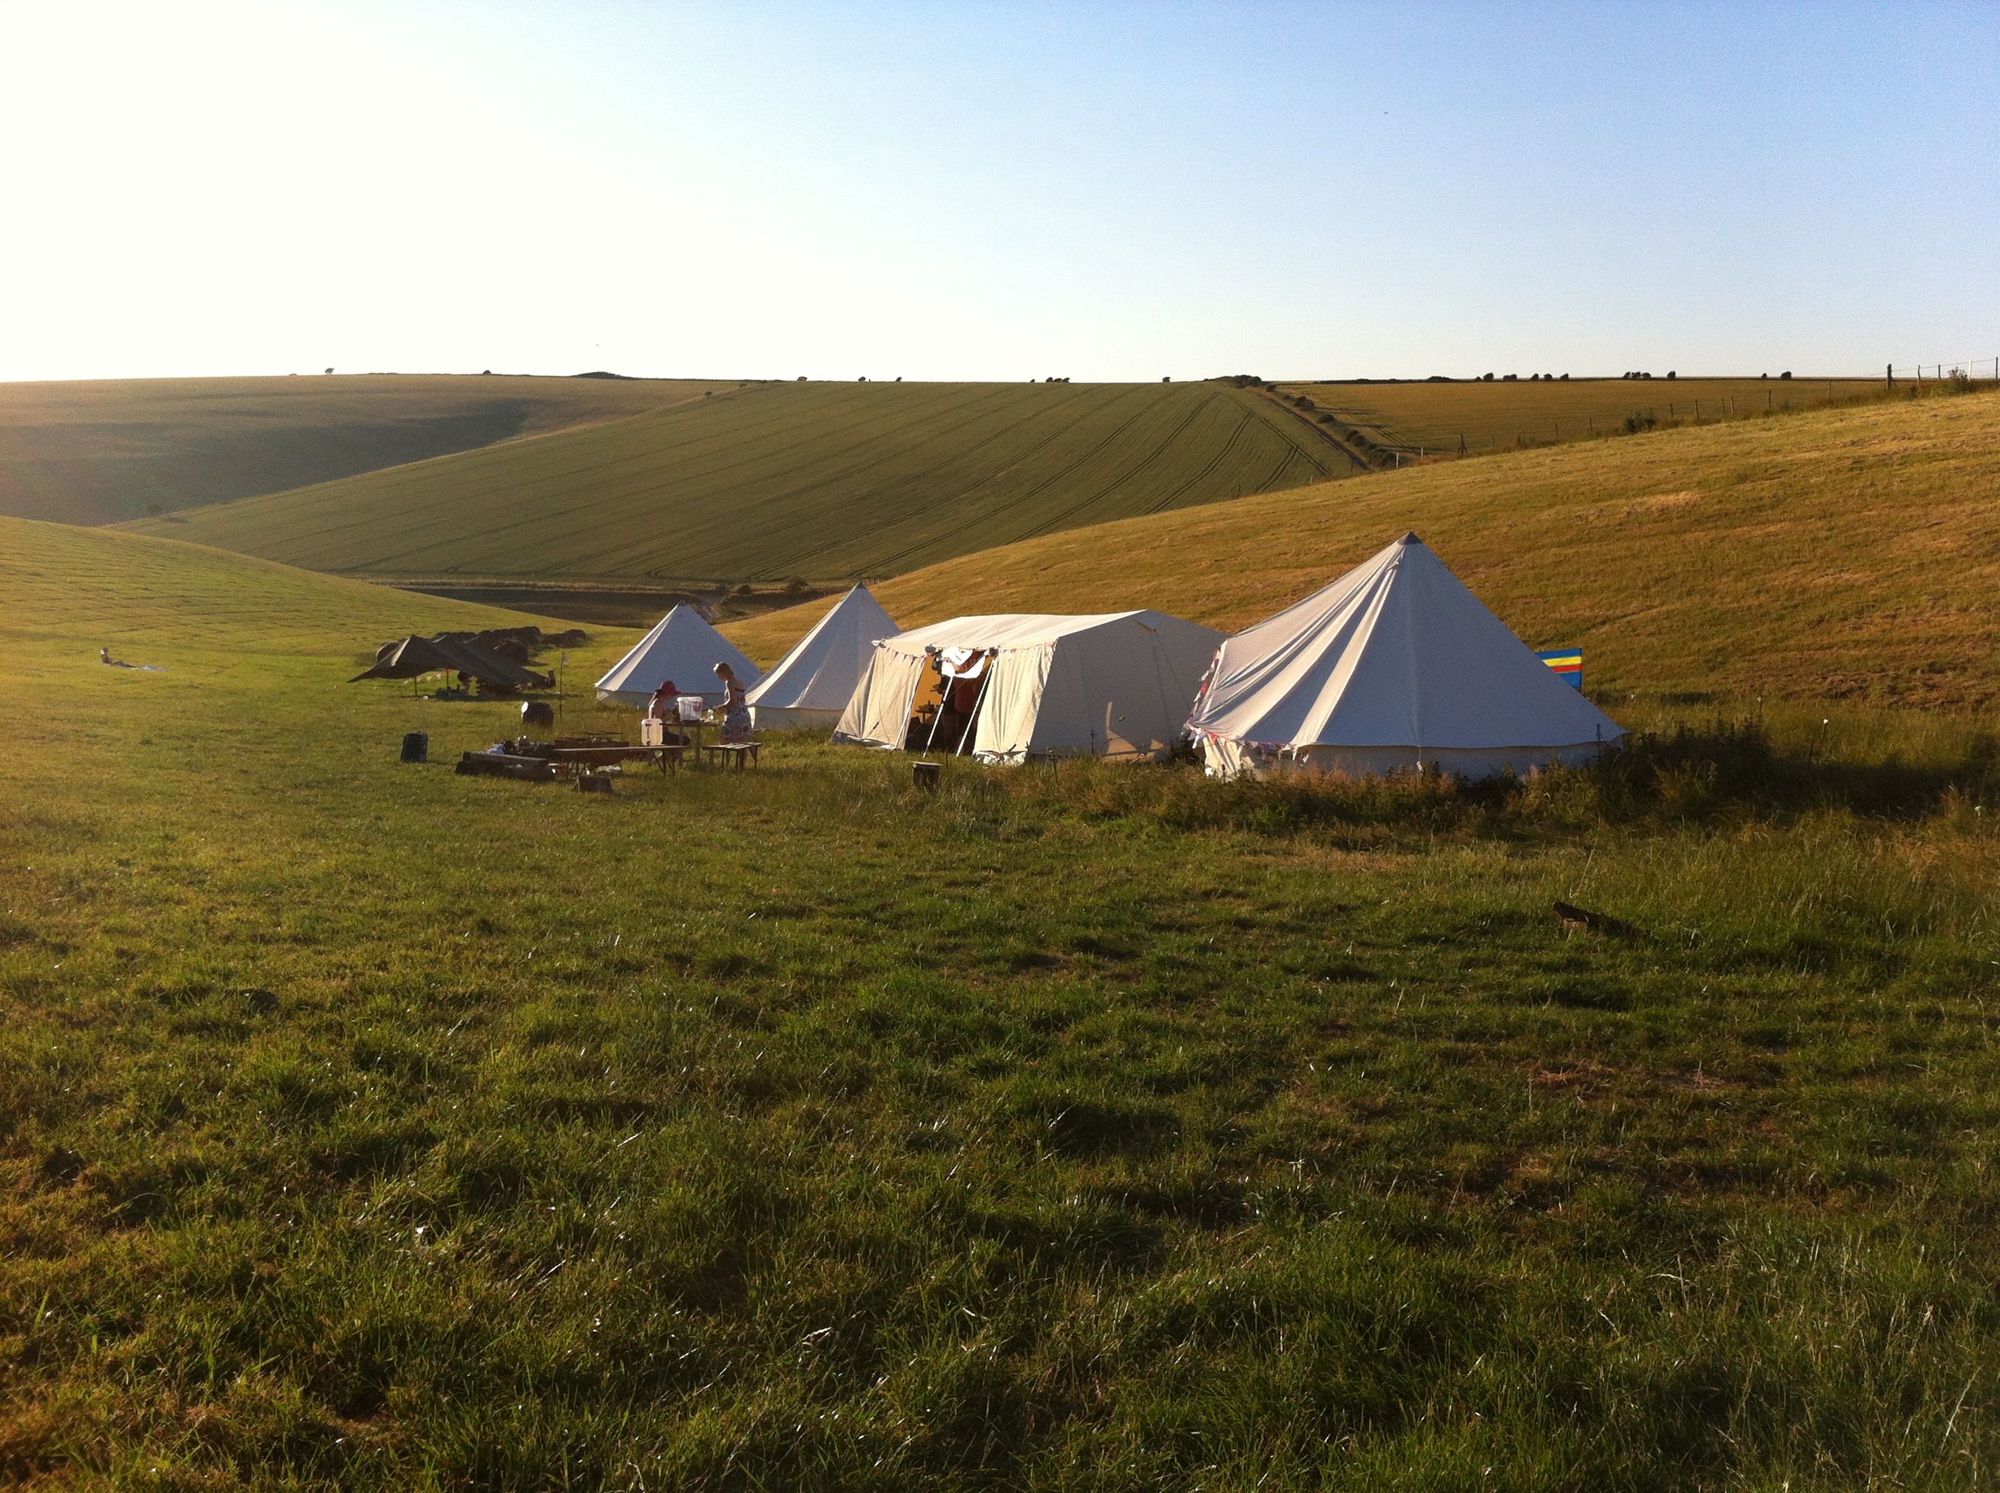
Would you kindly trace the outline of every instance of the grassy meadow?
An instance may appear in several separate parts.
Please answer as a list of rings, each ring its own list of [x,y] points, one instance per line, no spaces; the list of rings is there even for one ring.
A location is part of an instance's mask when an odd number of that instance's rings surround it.
[[[2000,390],[1881,403],[1412,468],[1061,534],[935,566],[879,584],[876,595],[905,627],[979,610],[1092,611],[1151,606],[1232,631],[1298,600],[1412,529],[1532,646],[1584,646],[1587,682],[1612,697],[1667,694],[1747,708],[1760,696],[1990,710],[2000,703],[2000,500]],[[821,602],[732,625],[730,634],[754,656],[779,655],[826,606]]]
[[[92,524],[108,523],[283,489],[647,411],[737,387],[736,382],[457,375],[321,376],[0,383],[0,515]]]
[[[0,1479],[79,1488],[1981,1488],[2000,1474],[1999,955],[1995,745],[1973,670],[1941,709],[1612,701],[1643,740],[1619,761],[1510,786],[1212,785],[1185,768],[950,769],[934,798],[910,788],[907,760],[806,740],[773,745],[751,773],[632,774],[611,797],[455,775],[442,762],[513,731],[512,710],[342,682],[386,635],[502,615],[127,534],[0,521],[0,649],[21,731],[0,764]],[[1964,400],[1906,454],[1948,490]],[[1870,469],[1867,427],[1812,445],[1802,470]],[[1893,643],[1869,633],[1841,643],[1867,678],[1899,671]],[[1549,911],[1557,897],[1612,915],[1620,927],[1567,934]],[[1562,579],[1589,594],[1609,551],[1585,550]],[[1644,678],[1644,636],[1613,649],[1621,682]],[[399,765],[397,740],[430,731],[433,765]],[[629,638],[607,634],[572,670],[585,680]],[[630,720],[571,699],[566,726]],[[164,673],[104,670],[97,646]]]
[[[1259,395],[1216,384],[1164,385],[774,383],[592,429],[463,454],[140,524],[140,529],[319,569],[407,579],[450,577],[588,581],[735,582],[891,574],[939,559],[1103,519],[1181,508],[1358,470],[1346,453]]]
[[[1581,440],[1628,431],[1627,421],[1647,426],[1692,425],[1762,413],[1815,408],[1877,397],[1885,390],[1882,379],[1778,379],[1695,377],[1641,380],[1602,378],[1504,381],[1287,383],[1280,386],[1285,398],[1303,396],[1382,453],[1476,454]]]

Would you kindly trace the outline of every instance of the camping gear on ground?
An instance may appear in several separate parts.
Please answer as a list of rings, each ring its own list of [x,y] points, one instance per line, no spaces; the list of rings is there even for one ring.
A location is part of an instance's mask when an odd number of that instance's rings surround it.
[[[720,703],[724,693],[713,667],[719,662],[729,662],[746,686],[759,682],[762,673],[687,603],[677,605],[595,684],[598,700],[617,702],[643,708],[665,680],[698,681],[693,692],[683,692],[682,699],[702,697],[712,704]]]
[[[547,702],[541,701],[529,701],[522,704],[520,710],[522,726],[538,726],[553,727],[555,719],[553,707]]]
[[[1316,770],[1364,776],[1435,767],[1469,779],[1589,760],[1624,736],[1623,729],[1550,670],[1412,532],[1332,584],[1221,644],[1187,726],[1213,776]]]
[[[544,782],[555,781],[556,766],[545,758],[518,755],[492,748],[485,751],[470,751],[463,754],[455,769],[457,775],[480,775],[499,776],[522,781]]]
[[[755,730],[830,729],[836,725],[869,662],[874,643],[901,630],[876,601],[865,585],[855,585],[746,696]]]
[[[887,748],[953,750],[995,763],[1064,755],[1096,755],[1122,759],[1157,759],[1169,755],[1179,737],[1202,672],[1223,634],[1153,610],[1084,615],[1011,614],[961,617],[880,640],[835,730],[836,739]]]
[[[404,763],[427,763],[428,734],[424,732],[411,732],[405,734],[402,739],[400,761]]]
[[[482,688],[511,692],[551,688],[554,678],[536,673],[473,642],[442,635],[435,637],[412,635],[379,650],[376,663],[348,682],[370,679],[413,679],[432,672],[451,672],[478,681]]]

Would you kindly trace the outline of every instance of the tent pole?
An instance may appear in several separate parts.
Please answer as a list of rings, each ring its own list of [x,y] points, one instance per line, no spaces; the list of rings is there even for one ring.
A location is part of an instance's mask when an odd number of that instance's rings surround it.
[[[956,755],[970,755],[966,750],[975,732],[984,698],[997,666],[997,649],[988,649],[987,654],[987,664],[973,708],[970,714]]]
[[[941,654],[933,650],[926,650],[926,660],[937,667],[943,685],[938,710],[934,716],[932,726],[921,755],[927,758],[931,754],[937,729],[944,713],[944,704],[949,694],[950,685],[949,676],[944,675],[941,660]]]

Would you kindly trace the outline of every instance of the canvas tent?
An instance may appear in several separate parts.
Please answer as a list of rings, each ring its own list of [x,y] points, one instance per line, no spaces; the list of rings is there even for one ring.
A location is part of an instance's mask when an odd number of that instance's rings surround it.
[[[671,679],[683,694],[701,694],[713,704],[722,701],[723,691],[713,668],[718,662],[728,662],[746,687],[757,684],[761,672],[689,605],[678,604],[596,683],[597,698],[643,707],[662,683]]]
[[[548,689],[554,681],[467,639],[445,635],[430,637],[413,635],[379,649],[376,663],[349,682],[371,679],[409,679],[440,671],[461,673],[486,685],[508,690]]]
[[[898,627],[864,585],[855,585],[747,696],[755,730],[826,729],[835,726],[868,664],[875,642],[897,634]]]
[[[961,617],[879,641],[836,729],[836,738],[882,747],[957,751],[989,761],[1018,761],[1034,756],[1095,755],[1129,759],[1162,757],[1173,749],[1205,666],[1222,634],[1152,610],[1090,615],[998,615]]]
[[[1455,577],[1415,534],[1408,534],[1327,587],[1223,643],[1188,724],[1213,775],[1310,769],[1363,775],[1434,766],[1470,778],[1588,760],[1625,734],[1617,724],[1557,676]]]

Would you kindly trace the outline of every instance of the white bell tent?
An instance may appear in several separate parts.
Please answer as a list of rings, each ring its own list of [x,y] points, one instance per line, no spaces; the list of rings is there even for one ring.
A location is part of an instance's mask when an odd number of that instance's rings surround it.
[[[714,670],[716,663],[729,663],[747,689],[762,678],[757,667],[685,602],[673,609],[596,683],[597,698],[644,707],[662,682],[672,680],[682,694],[703,696],[713,704],[721,702],[724,692]]]
[[[756,730],[827,729],[835,726],[869,663],[876,641],[898,634],[898,627],[864,585],[855,585],[747,696]]]
[[[1435,767],[1470,779],[1587,761],[1625,735],[1617,724],[1555,674],[1412,533],[1395,542],[1332,584],[1222,643],[1188,725],[1211,774],[1223,777],[1304,769],[1363,775]]]
[[[1166,756],[1179,738],[1204,668],[1223,635],[1211,629],[1150,610],[1090,615],[994,615],[957,618],[879,641],[836,729],[836,738],[891,749],[925,749],[974,755],[985,761],[1020,761],[1030,757],[1080,755],[1146,760]]]

